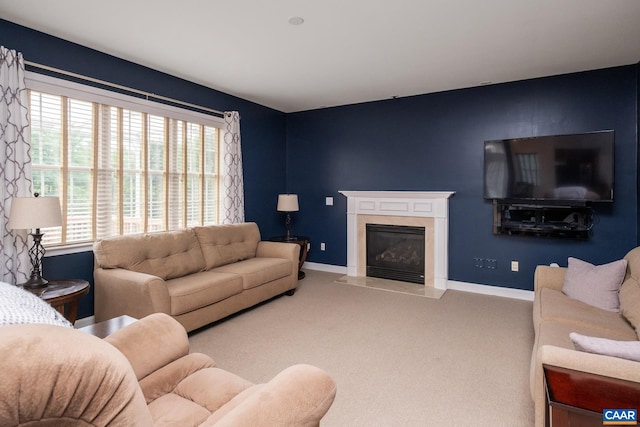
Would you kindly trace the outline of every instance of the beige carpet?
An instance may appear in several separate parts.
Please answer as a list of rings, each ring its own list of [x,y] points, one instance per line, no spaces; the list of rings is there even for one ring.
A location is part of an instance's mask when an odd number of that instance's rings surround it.
[[[533,403],[529,395],[528,375],[533,336],[530,302],[448,290],[440,300],[337,283],[340,274],[306,270],[307,275],[293,297],[282,296],[190,335],[191,349],[211,355],[219,366],[255,382],[267,381],[287,366],[297,363],[309,363],[327,370],[339,385],[336,400],[323,420],[322,426],[533,426]]]

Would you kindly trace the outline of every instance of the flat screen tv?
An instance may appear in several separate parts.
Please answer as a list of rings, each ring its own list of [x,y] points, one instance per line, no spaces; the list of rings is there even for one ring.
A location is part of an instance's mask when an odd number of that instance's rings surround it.
[[[614,130],[587,133],[520,138],[488,141],[484,142],[484,198],[489,199],[505,199],[524,202],[546,202],[560,204],[613,201],[614,167]]]

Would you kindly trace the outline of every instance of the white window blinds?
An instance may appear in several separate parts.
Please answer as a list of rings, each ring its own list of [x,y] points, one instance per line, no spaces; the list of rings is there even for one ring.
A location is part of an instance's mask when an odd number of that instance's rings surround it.
[[[217,157],[220,135],[219,124],[214,117],[207,117],[209,123],[202,123],[201,114],[194,112],[194,121],[184,120],[189,112],[180,111],[180,118],[171,117],[171,111],[157,108],[150,112],[78,99],[62,94],[54,94],[30,89],[30,103],[34,192],[49,196],[59,196],[62,204],[63,226],[45,230],[45,244],[60,245],[85,242],[116,235],[176,229],[188,226],[212,224],[218,223],[218,176]]]

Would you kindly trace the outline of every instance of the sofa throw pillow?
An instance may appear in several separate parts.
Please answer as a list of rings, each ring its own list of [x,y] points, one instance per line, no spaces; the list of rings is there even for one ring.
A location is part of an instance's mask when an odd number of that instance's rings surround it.
[[[0,282],[0,325],[27,324],[46,324],[70,327],[74,326],[62,316],[58,311],[53,308],[46,302],[32,293],[16,286],[6,283]]]
[[[573,343],[576,350],[586,352],[616,357],[636,361],[640,361],[640,341],[619,341],[582,335],[572,331],[570,338]]]
[[[597,266],[569,256],[568,261],[568,268],[565,275],[562,292],[566,295],[571,298],[602,309],[619,313],[620,305],[618,293],[626,272],[627,262],[624,258],[610,263]]]

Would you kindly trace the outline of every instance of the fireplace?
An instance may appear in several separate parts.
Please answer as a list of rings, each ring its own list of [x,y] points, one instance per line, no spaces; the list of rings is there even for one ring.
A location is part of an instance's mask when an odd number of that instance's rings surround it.
[[[380,224],[366,224],[366,276],[375,277],[421,284],[425,285],[425,227],[403,226]]]
[[[455,192],[369,191],[340,191],[347,199],[347,277],[367,279],[366,256],[366,224],[377,224],[421,227],[425,229],[424,242],[424,292],[428,294],[430,290],[443,291],[447,289],[448,257],[448,200]]]

